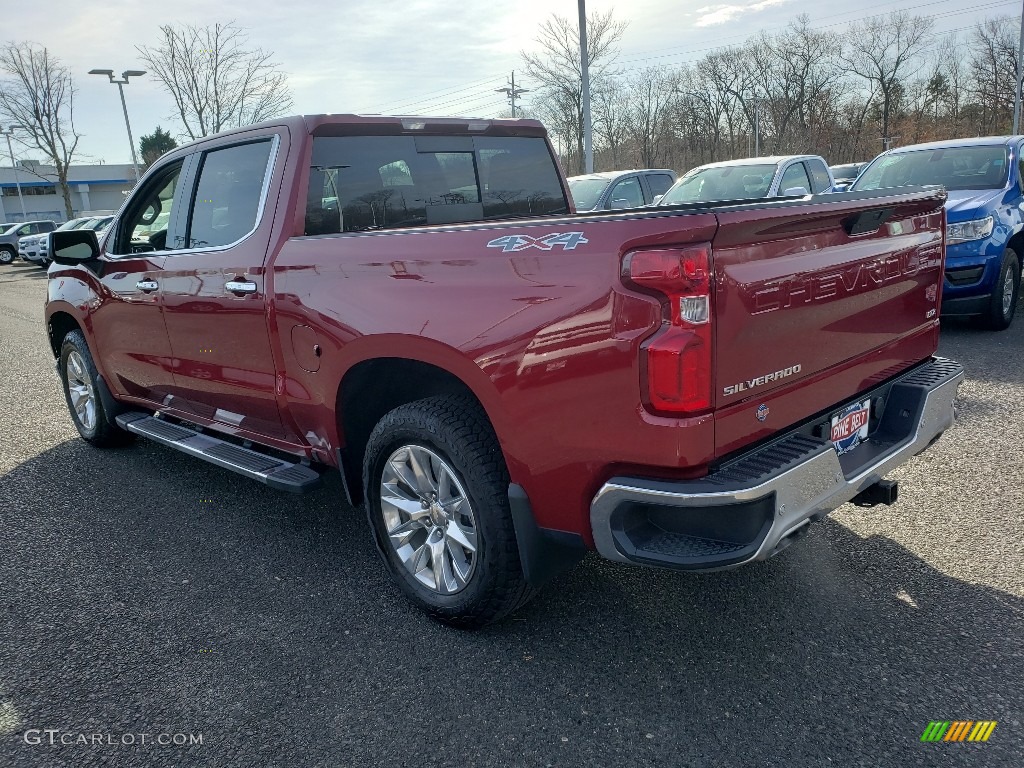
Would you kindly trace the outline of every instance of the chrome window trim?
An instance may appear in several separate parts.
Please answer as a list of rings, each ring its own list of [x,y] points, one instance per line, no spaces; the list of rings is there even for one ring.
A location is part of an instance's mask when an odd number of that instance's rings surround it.
[[[263,222],[266,205],[269,194],[269,190],[277,160],[280,144],[280,134],[276,133],[270,138],[271,148],[264,176],[264,180],[254,225],[251,230],[231,243],[216,246],[195,248],[167,249],[161,251],[143,252],[147,254],[161,255],[170,257],[195,253],[213,253],[233,248],[253,235]],[[201,152],[204,156],[214,152],[247,144],[261,143],[267,140],[261,137],[256,139],[215,147]],[[189,197],[189,211],[186,218],[191,219],[195,193],[194,188]],[[202,177],[202,166],[199,167],[196,179],[196,189]],[[136,256],[141,254],[132,254]]]

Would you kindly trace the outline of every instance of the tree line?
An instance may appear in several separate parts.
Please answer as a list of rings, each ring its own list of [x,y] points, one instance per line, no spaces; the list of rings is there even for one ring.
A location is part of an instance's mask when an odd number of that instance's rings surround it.
[[[629,70],[615,64],[626,25],[608,12],[589,16],[588,31],[595,170],[665,166],[682,171],[704,163],[760,154],[820,154],[831,164],[870,160],[885,148],[933,140],[1011,132],[1020,17],[990,18],[961,33],[936,34],[933,19],[900,12],[860,20],[841,32],[815,29],[807,16],[800,16],[780,32],[762,32],[740,45],[715,49],[693,63]],[[525,111],[548,125],[569,175],[583,173],[582,82],[576,21],[554,15],[541,26],[536,52],[521,54],[534,96]]]
[[[691,64],[628,69],[616,63],[626,26],[609,11],[588,17],[589,62],[596,169],[666,167],[684,170],[703,163],[759,154],[819,153],[832,164],[871,159],[886,146],[966,136],[1008,133],[1011,129],[1017,62],[1019,19],[1007,16],[983,20],[966,32],[938,35],[931,18],[899,12],[857,21],[841,33],[816,28],[802,15],[780,32],[762,32],[740,45],[715,49]],[[138,58],[171,98],[170,118],[185,138],[195,139],[226,129],[255,123],[287,112],[293,104],[286,77],[270,52],[251,45],[244,29],[230,22],[207,25],[163,25],[154,45],[137,47]],[[75,77],[46,47],[26,41],[0,44],[0,124],[24,127],[14,140],[39,150],[53,167],[68,217],[73,216],[68,174],[81,138],[74,125]],[[554,14],[540,25],[535,52],[521,54],[533,93],[524,112],[546,123],[568,174],[582,173],[584,160],[582,75],[576,22]],[[140,151],[147,165],[177,144],[171,134],[159,127],[140,141]]]

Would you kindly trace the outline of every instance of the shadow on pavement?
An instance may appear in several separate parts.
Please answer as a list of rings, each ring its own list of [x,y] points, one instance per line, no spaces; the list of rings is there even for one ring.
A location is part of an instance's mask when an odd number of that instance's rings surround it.
[[[0,539],[0,764],[282,766],[418,764],[513,765],[869,766],[1018,765],[1024,746],[1021,688],[1024,683],[1024,599],[949,577],[887,538],[861,538],[832,520],[819,525],[800,543],[772,561],[730,572],[693,576],[618,566],[593,557],[559,579],[514,618],[477,634],[450,630],[418,615],[389,583],[358,512],[344,509],[335,477],[309,497],[287,497],[150,443],[104,453],[72,440],[0,477],[3,523]],[[202,733],[203,745],[184,747],[26,745],[25,730],[49,728],[88,733]],[[930,720],[999,720],[988,744],[922,744],[918,739]]]

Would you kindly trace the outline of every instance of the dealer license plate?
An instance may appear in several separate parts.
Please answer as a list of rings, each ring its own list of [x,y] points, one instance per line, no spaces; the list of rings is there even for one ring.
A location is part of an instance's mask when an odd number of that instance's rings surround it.
[[[870,398],[849,406],[831,417],[831,440],[837,452],[843,454],[853,449],[868,436],[870,416]]]

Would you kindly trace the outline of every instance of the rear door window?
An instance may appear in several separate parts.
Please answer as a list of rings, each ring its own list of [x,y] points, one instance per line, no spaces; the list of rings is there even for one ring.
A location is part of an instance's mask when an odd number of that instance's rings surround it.
[[[809,192],[811,191],[811,185],[806,171],[802,162],[796,162],[789,166],[784,173],[777,192],[778,195],[784,195],[786,190],[797,187],[801,187]]]
[[[647,179],[652,197],[659,195],[664,195],[673,184],[673,180],[671,176],[667,174],[647,174]]]
[[[622,208],[635,208],[644,206],[643,195],[638,175],[617,182],[610,193],[606,207],[611,209]]]
[[[811,191],[816,194],[825,191],[831,187],[831,182],[827,168],[822,160],[810,159],[804,162],[810,174],[812,185]]]
[[[568,211],[566,200],[552,156],[544,139],[521,137],[503,138],[427,135],[415,136],[314,137],[306,211],[306,235],[315,235],[379,230],[399,227],[476,221],[519,216],[534,216]]]

